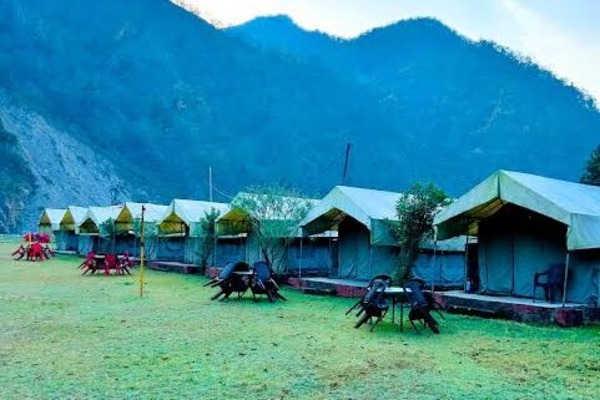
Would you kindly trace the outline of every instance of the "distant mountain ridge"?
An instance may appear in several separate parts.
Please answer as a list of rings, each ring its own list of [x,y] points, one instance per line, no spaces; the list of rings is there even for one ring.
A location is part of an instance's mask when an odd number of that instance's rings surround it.
[[[104,193],[119,186],[120,199],[168,203],[172,198],[207,198],[207,168],[212,165],[219,201],[227,198],[246,186],[266,182],[293,185],[311,194],[324,193],[341,180],[344,147],[352,142],[348,185],[401,191],[413,181],[434,181],[455,196],[497,168],[519,170],[573,180],[578,178],[588,153],[598,144],[594,132],[599,132],[600,113],[576,91],[536,66],[521,62],[491,43],[466,41],[436,20],[414,20],[375,30],[353,40],[341,40],[315,32],[305,32],[284,18],[267,18],[221,31],[165,0],[82,2],[74,0],[0,0],[0,88],[11,102],[0,103],[0,119],[7,138],[0,147],[15,160],[28,159],[23,150],[25,129],[41,129],[39,125],[26,125],[27,118],[7,120],[7,104],[37,116],[61,134],[57,137],[78,143],[73,153],[85,153],[92,148],[106,171],[106,179],[95,183],[98,169],[76,157],[44,157],[36,167],[52,171],[76,170],[80,176],[87,177],[86,186],[70,175],[50,177],[50,180],[63,179],[61,187],[70,185],[94,187]],[[32,215],[43,205],[61,207],[87,201],[104,202],[98,194],[84,198],[60,189],[60,195],[50,196],[52,185],[43,180],[27,160],[3,173],[21,177],[10,185],[0,185],[0,204],[12,205],[15,186],[22,189],[23,207]],[[0,230],[16,229],[0,209]]]
[[[413,178],[446,182],[448,190],[461,187],[467,189],[472,167],[487,169],[492,164],[500,168],[511,168],[573,180],[579,179],[584,160],[599,139],[600,115],[592,100],[573,87],[554,77],[551,73],[491,42],[473,42],[461,36],[435,19],[425,18],[407,20],[372,30],[352,40],[334,38],[318,32],[307,32],[298,27],[288,16],[258,18],[245,24],[226,29],[228,33],[256,47],[293,56],[305,63],[319,64],[374,94],[382,110],[394,121],[411,145]],[[437,163],[437,171],[430,171],[420,160]],[[449,171],[458,173],[462,179],[447,176]],[[452,164],[463,164],[459,169]]]

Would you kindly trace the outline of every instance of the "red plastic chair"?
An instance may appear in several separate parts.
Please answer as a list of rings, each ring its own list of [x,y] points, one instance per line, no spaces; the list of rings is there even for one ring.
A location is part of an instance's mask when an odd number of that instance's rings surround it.
[[[45,247],[44,245],[43,251],[46,258],[48,259],[51,257],[56,257],[56,255],[54,251],[50,248],[48,244],[47,243]]]
[[[81,269],[86,268],[82,275],[84,275],[88,272],[91,271],[95,271],[96,267],[96,262],[95,258],[96,254],[93,252],[88,252],[83,262],[79,265],[79,269]]]
[[[115,254],[106,254],[105,259],[104,267],[105,271],[105,275],[110,275],[110,271],[111,269],[115,269],[117,273],[121,274],[121,269],[119,263]]]
[[[126,272],[129,273],[129,269],[131,268],[132,269],[136,267],[137,263],[137,261],[132,259],[130,256],[129,252],[125,252],[122,257],[122,267],[124,267]]]
[[[14,259],[16,260],[19,260],[23,258],[28,252],[26,248],[21,244],[17,249],[17,250],[12,253],[11,255],[14,256],[18,256]]]
[[[43,244],[49,244],[51,241],[50,235],[46,234],[47,233],[43,233],[38,235],[38,241]]]
[[[29,249],[28,258],[29,261],[43,261],[45,257],[43,249],[40,243],[34,242],[36,243],[32,243]]]

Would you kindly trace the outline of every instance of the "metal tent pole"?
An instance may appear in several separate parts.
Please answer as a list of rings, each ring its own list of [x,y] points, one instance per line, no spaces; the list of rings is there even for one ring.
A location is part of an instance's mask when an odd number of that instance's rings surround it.
[[[567,251],[566,255],[565,272],[565,276],[563,290],[562,306],[564,307],[566,303],[566,299],[568,280],[569,265],[570,259],[570,254],[568,250]]]
[[[217,248],[218,242],[217,244],[218,239],[217,234],[217,226],[216,219],[213,225],[213,243],[212,262],[212,267],[216,267],[216,256]]]
[[[464,268],[463,289],[464,292],[467,292],[468,268],[468,257],[469,253],[468,252],[469,248],[468,243],[468,235],[469,234],[465,235],[465,247]]]
[[[301,237],[300,240],[300,250],[299,269],[299,278],[303,277],[302,276],[302,269],[303,251],[303,237]]]
[[[144,231],[145,231],[144,227],[145,221],[145,206],[142,206],[141,221],[141,227],[140,250],[140,275],[139,279],[140,286],[139,290],[141,298],[144,294],[144,271],[145,243],[145,235]]]
[[[436,266],[436,262],[437,242],[437,237],[435,237],[434,240],[433,252],[432,265],[432,271],[435,271]],[[433,279],[432,278],[431,287],[432,294],[435,293],[435,283],[434,285],[435,280]],[[438,268],[438,280],[441,279],[441,265],[440,263],[440,268]]]

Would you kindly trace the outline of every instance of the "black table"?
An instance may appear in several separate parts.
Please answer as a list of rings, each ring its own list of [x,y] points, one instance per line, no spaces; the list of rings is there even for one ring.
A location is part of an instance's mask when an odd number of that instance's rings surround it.
[[[395,309],[398,304],[400,304],[400,313],[401,311],[400,320],[400,327],[401,333],[403,330],[403,313],[404,305],[408,300],[405,289],[402,287],[397,287],[391,286],[393,287],[387,287],[385,291],[385,297],[392,299],[392,323],[396,322],[395,321]]]

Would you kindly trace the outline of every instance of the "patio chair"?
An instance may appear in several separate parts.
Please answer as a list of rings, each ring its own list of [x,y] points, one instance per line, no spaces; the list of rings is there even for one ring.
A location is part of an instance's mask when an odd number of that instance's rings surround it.
[[[417,282],[420,286],[421,291],[423,294],[431,310],[436,312],[443,320],[446,317],[440,312],[445,310],[444,306],[437,302],[434,297],[432,292],[426,290],[427,283],[423,279],[417,278],[411,278],[411,281]]]
[[[258,261],[253,264],[253,271],[254,273],[250,282],[250,287],[254,300],[256,300],[256,295],[265,294],[271,303],[278,299],[287,300],[284,296],[279,293],[279,287],[274,279],[274,273],[267,263],[263,261]]]
[[[237,263],[230,262],[226,264],[224,268],[222,268],[217,277],[212,279],[208,282],[203,285],[203,287],[212,286],[210,287],[215,287],[219,285],[221,281],[222,281],[229,278],[229,277],[236,267]]]
[[[116,274],[121,275],[125,274],[124,273],[120,262],[115,254],[106,254],[104,262],[104,271],[105,275],[110,275],[110,270],[114,269]]]
[[[388,281],[384,279],[374,279],[369,285],[365,294],[361,300],[360,306],[361,308],[357,316],[360,317],[354,328],[358,328],[368,321],[372,322],[373,318],[377,318],[370,328],[371,332],[375,327],[386,315],[389,309],[389,304],[385,298],[385,291],[388,286]]]
[[[210,283],[211,287],[219,287],[220,291],[211,297],[211,300],[215,300],[224,295],[221,300],[225,300],[234,292],[238,294],[238,300],[248,290],[249,284],[247,275],[237,274],[238,273],[245,273],[250,272],[250,266],[246,263],[241,261],[236,263],[228,263],[223,269],[214,283]]]
[[[363,295],[351,308],[346,311],[345,315],[347,315],[358,307],[366,301],[366,297],[372,287],[376,281],[381,281],[385,282],[388,286],[392,286],[392,278],[388,275],[383,274],[375,276],[371,279],[365,288],[365,291]]]
[[[19,260],[23,258],[28,252],[24,245],[22,243],[12,254],[11,252],[11,256],[18,256],[13,260]]]
[[[410,308],[409,315],[408,313],[409,322],[412,324],[416,331],[420,333],[420,331],[415,324],[414,321],[422,321],[425,326],[427,326],[436,334],[440,333],[437,321],[433,317],[430,313],[432,309],[431,305],[423,291],[423,281],[416,279],[409,279],[404,284],[404,290],[408,300]]]
[[[84,275],[88,272],[92,271],[92,273],[95,272],[96,266],[97,266],[96,261],[96,254],[93,252],[88,252],[85,258],[81,264],[79,265],[79,269],[84,269],[82,275]]]
[[[43,248],[44,256],[45,254],[46,259],[48,259],[51,257],[56,257],[56,255],[54,251],[50,248],[48,244],[46,244]]]
[[[544,291],[545,300],[548,302],[555,302],[557,291],[563,292],[565,277],[565,263],[555,263],[550,265],[548,269],[542,272],[537,273],[534,275],[533,298],[534,302],[537,288],[542,288]]]
[[[35,242],[30,245],[28,250],[27,259],[30,261],[43,261],[45,257],[43,249],[40,243]]]
[[[90,262],[93,261],[94,261],[95,255],[95,253],[93,252],[88,252],[85,258],[82,262],[78,267],[78,269],[82,269],[85,267],[89,267]]]
[[[129,252],[125,252],[121,257],[121,261],[123,266],[125,267],[127,272],[129,273],[128,269],[131,268],[135,268],[137,264],[137,261],[131,258]]]

